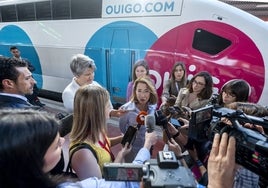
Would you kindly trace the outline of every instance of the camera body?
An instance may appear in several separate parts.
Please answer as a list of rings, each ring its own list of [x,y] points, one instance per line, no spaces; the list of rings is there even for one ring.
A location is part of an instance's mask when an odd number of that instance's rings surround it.
[[[172,137],[169,131],[168,130],[167,126],[168,124],[168,119],[166,115],[161,111],[163,110],[157,110],[156,112],[155,110],[155,115],[156,125],[161,126],[162,126],[162,127],[166,134],[169,140],[172,138]]]
[[[230,110],[232,109],[210,106],[206,106],[208,107],[201,108],[192,112],[189,127],[189,138],[200,142],[208,140],[212,141],[216,133],[223,134],[221,133],[227,132],[230,136],[234,136],[236,139],[236,162],[241,165],[262,177],[268,178],[268,137],[256,131],[244,127],[239,123],[241,122],[245,123],[246,122],[255,124],[260,125],[267,126],[268,122],[261,118],[246,115],[240,111]],[[222,122],[222,118],[227,118],[230,123],[226,124]],[[209,150],[212,148],[205,148]]]
[[[170,188],[181,187],[196,187],[196,183],[194,178],[190,170],[180,165],[180,162],[176,158],[173,152],[169,151],[160,151],[158,154],[157,159],[151,159],[145,162],[145,164],[141,165],[129,163],[108,163],[104,164],[104,176],[105,180],[112,181],[143,181],[145,187],[151,188],[162,187]]]
[[[183,117],[181,116],[177,116],[178,114],[182,114],[182,112],[181,108],[175,107],[169,107],[169,114],[165,114],[167,113],[161,109],[156,111],[155,114],[156,125],[161,126],[165,132],[169,140],[172,138],[171,134],[169,132],[167,127],[168,123],[169,122],[177,129],[184,125],[184,122],[178,119],[179,117]]]

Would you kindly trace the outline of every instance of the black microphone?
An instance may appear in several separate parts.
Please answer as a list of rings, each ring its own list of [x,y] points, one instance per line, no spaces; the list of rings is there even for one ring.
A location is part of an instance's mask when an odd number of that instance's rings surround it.
[[[146,115],[145,118],[145,125],[148,133],[150,133],[154,131],[155,129],[155,125],[156,123],[155,116],[150,114],[148,115]]]
[[[155,116],[151,114],[147,115],[145,117],[145,123],[144,123],[146,127],[148,133],[150,133],[154,131],[155,129],[156,119],[155,121]],[[152,145],[150,149],[150,153],[152,156],[153,147]]]

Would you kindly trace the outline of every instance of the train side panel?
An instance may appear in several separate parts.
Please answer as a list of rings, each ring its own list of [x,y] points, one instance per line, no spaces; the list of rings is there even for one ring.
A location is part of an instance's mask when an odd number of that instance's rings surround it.
[[[19,46],[23,57],[26,57],[38,68],[34,75],[38,82],[38,86],[47,91],[53,92],[59,95],[71,80],[73,76],[70,70],[69,65],[72,55],[79,53],[88,55],[94,59],[97,66],[97,71],[94,79],[108,89],[114,103],[124,103],[125,99],[127,84],[131,79],[131,72],[134,62],[139,59],[144,58],[149,62],[151,76],[156,82],[156,87],[160,97],[164,81],[170,77],[169,73],[176,60],[185,62],[189,78],[199,71],[206,70],[212,74],[216,93],[226,81],[236,78],[242,78],[248,81],[251,86],[250,100],[267,106],[266,97],[268,93],[267,82],[267,75],[268,54],[264,52],[268,47],[266,40],[268,33],[268,25],[263,21],[236,8],[215,0],[184,0],[148,1],[146,5],[140,1],[125,1],[117,0],[111,1],[103,0],[103,18],[85,19],[14,22],[0,23],[1,30],[0,35],[0,54],[9,56],[9,46],[14,45]],[[134,14],[137,7],[154,5],[154,9],[159,11],[154,15],[146,15],[142,16]],[[105,16],[104,12],[117,5],[125,8],[121,10],[124,14],[115,13]],[[127,5],[133,9],[126,9]]]

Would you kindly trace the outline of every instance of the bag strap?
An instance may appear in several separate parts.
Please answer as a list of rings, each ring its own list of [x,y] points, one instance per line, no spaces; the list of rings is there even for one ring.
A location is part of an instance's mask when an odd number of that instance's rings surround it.
[[[74,144],[72,147],[71,146],[69,150],[70,154],[68,165],[67,164],[66,172],[70,172],[73,173],[71,166],[71,162],[73,154],[77,151],[84,148],[89,149],[93,154],[97,161],[98,163],[98,158],[96,152],[89,144],[85,143],[76,143],[78,144]]]

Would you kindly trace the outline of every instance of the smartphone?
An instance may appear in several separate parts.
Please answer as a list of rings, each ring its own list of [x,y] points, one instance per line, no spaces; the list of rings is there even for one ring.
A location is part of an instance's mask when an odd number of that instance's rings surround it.
[[[126,132],[123,137],[122,141],[121,142],[122,145],[124,146],[126,143],[127,141],[129,144],[130,145],[134,143],[132,142],[134,142],[137,130],[137,128],[132,126],[129,126]]]
[[[181,127],[181,123],[176,119],[174,118],[170,118],[170,123],[177,128],[177,127]]]

